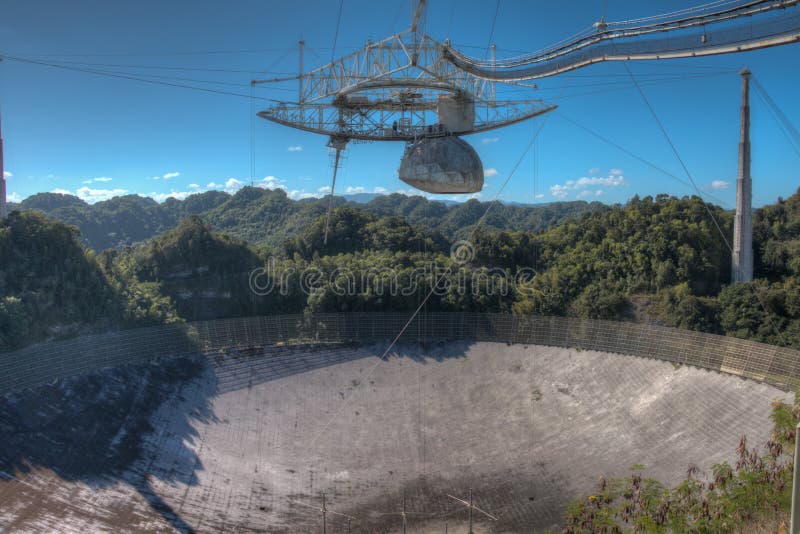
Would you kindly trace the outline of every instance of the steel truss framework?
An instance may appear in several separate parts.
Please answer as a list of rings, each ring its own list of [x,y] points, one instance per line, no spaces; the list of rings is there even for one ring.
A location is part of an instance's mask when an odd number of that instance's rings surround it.
[[[598,22],[589,30],[584,31],[565,41],[539,51],[518,57],[491,61],[469,57],[450,47],[443,51],[447,61],[473,75],[488,81],[516,82],[552,76],[603,61],[672,59],[732,53],[800,42],[800,0],[718,0],[709,4],[668,14],[622,22]]]
[[[495,83],[483,80],[455,66],[444,57],[444,51],[448,46],[412,29],[389,37],[300,76],[300,97],[298,102],[282,103],[258,113],[260,117],[284,125],[337,138],[371,141],[413,141],[420,138],[477,133],[519,122],[553,110],[556,106],[546,104],[539,99],[499,101],[495,99]],[[475,121],[469,129],[451,130],[439,122],[437,115],[438,101],[447,94],[474,105]],[[257,80],[252,83],[267,83],[272,80]]]

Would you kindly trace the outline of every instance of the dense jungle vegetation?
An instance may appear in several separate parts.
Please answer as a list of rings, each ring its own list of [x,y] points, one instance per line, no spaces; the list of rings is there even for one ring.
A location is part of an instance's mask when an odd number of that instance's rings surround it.
[[[571,203],[529,207],[495,205],[480,230],[473,229],[488,205],[473,201],[451,207],[419,197],[384,196],[362,205],[340,201],[332,216],[328,244],[323,244],[324,204],[317,201],[290,201],[283,192],[246,188],[235,194],[205,193],[162,204],[138,197],[122,197],[88,207],[78,199],[49,194],[32,196],[0,223],[0,348],[7,350],[40,340],[94,330],[238,315],[332,311],[414,310],[437,281],[438,285],[425,306],[429,310],[554,314],[648,322],[740,337],[800,348],[800,193],[757,210],[754,217],[755,282],[730,285],[730,253],[701,200],[696,197],[635,197],[621,207]],[[98,241],[98,233],[141,242],[94,252],[77,228],[85,228]],[[729,242],[732,234],[732,213],[710,206]],[[457,239],[469,238],[468,254],[454,262],[450,249]]]

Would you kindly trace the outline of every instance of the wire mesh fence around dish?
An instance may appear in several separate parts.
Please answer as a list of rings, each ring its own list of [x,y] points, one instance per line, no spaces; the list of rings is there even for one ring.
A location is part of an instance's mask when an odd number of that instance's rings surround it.
[[[422,313],[412,318],[411,312],[301,314],[246,317],[163,325],[91,335],[37,344],[15,351],[0,354],[0,394],[105,368],[191,354],[212,354],[227,350],[269,346],[283,347],[304,344],[407,342],[443,340],[468,340],[550,346],[600,351],[661,360],[736,375],[791,390],[800,385],[800,351],[731,337],[643,324],[564,317],[501,314],[436,312]]]

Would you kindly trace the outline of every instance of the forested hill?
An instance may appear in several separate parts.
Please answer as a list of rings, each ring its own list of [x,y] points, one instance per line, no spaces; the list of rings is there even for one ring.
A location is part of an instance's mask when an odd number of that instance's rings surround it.
[[[395,206],[382,197],[367,205],[339,205],[332,214],[328,243],[324,242],[324,203],[313,201],[292,202],[283,193],[247,188],[233,196],[214,192],[160,205],[146,199],[127,197],[108,202],[128,224],[167,225],[166,207],[187,215],[177,226],[135,246],[107,250],[100,254],[85,249],[75,228],[49,219],[36,210],[16,211],[0,221],[0,351],[41,339],[93,329],[259,314],[352,311],[400,311],[416,309],[434,281],[441,283],[427,301],[427,310],[541,314],[640,321],[718,333],[800,348],[800,193],[757,210],[754,218],[755,282],[730,284],[730,254],[709,210],[730,243],[733,215],[696,197],[634,197],[626,205],[595,209],[537,231],[496,230],[499,225],[532,224],[527,212],[496,205],[499,216],[470,237],[474,254],[455,262],[449,253],[454,239],[465,231],[456,224],[476,221],[487,206],[472,202],[447,209],[419,198],[397,197]],[[296,233],[279,246],[263,247],[213,231],[214,225],[240,224],[245,215]],[[78,217],[82,203],[47,196],[30,199],[41,207]],[[264,294],[252,291],[250,275],[262,269],[258,285],[274,289]],[[45,203],[58,199],[71,204],[55,207]],[[151,212],[151,219],[131,215]],[[264,211],[251,215],[255,205]],[[444,279],[433,275],[445,269]],[[315,273],[310,279],[299,273]]]
[[[121,196],[91,205],[74,196],[54,193],[39,193],[11,206],[12,209],[40,211],[52,219],[77,226],[86,245],[97,251],[141,242],[178,225],[186,217],[196,215],[214,231],[223,232],[246,241],[250,244],[276,247],[293,238],[310,225],[327,209],[328,199],[290,200],[284,191],[245,187],[232,195],[224,192],[212,191],[192,195],[183,200],[169,199],[160,204],[149,198],[132,195]],[[378,217],[403,216],[411,225],[422,225],[451,239],[465,236],[486,210],[488,203],[473,200],[463,203],[445,203],[414,196],[393,194],[378,196],[366,203],[349,201],[346,197],[335,197],[335,206],[347,205]],[[606,209],[602,203],[576,201],[527,206],[496,203],[482,227],[512,231],[536,231],[562,222],[576,215]]]

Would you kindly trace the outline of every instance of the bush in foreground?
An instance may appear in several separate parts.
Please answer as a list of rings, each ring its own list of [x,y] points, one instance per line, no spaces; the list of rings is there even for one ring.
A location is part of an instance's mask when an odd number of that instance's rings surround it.
[[[607,480],[601,477],[596,493],[571,503],[568,508],[563,534],[596,533],[620,533],[626,531],[656,533],[679,532],[713,533],[728,532],[754,532],[779,525],[788,515],[790,509],[795,429],[800,417],[800,394],[796,394],[792,404],[777,400],[773,403],[771,418],[774,426],[770,439],[760,447],[751,447],[743,436],[736,450],[737,458],[735,466],[724,463],[714,465],[709,476],[702,475],[697,467],[689,466],[685,480],[671,489],[658,481],[643,477],[644,466],[634,465],[629,476]]]

